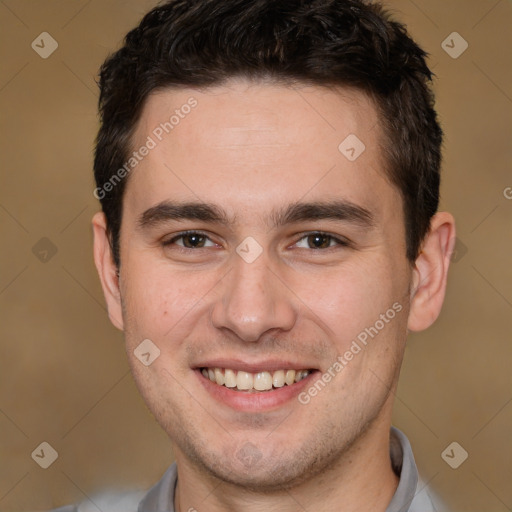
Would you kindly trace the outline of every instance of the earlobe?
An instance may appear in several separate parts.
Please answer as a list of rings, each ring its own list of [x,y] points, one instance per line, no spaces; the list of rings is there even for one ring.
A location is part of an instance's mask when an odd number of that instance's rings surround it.
[[[103,212],[98,212],[93,216],[92,223],[94,239],[94,259],[101,283],[107,306],[109,317],[114,326],[121,330],[124,328],[122,317],[121,295],[119,285],[119,278],[117,274],[117,269],[112,254],[107,228],[106,218]]]
[[[430,229],[423,242],[422,249],[415,263],[412,280],[411,295],[411,304],[407,328],[411,331],[421,331],[433,324],[438,317],[441,310],[445,295],[447,278],[450,261],[455,241],[455,222],[452,215],[446,212],[438,212],[431,220]]]

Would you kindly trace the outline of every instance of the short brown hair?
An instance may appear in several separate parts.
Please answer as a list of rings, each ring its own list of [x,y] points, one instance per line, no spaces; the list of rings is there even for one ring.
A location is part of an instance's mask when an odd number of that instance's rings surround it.
[[[434,101],[430,86],[432,75],[425,61],[426,53],[409,37],[404,26],[392,20],[381,5],[360,0],[171,0],[150,11],[126,37],[122,48],[108,58],[101,67],[99,80],[101,125],[96,142],[94,171],[98,191],[129,158],[131,139],[146,100],[152,91],[168,87],[201,87],[220,84],[233,77],[264,78],[282,82],[351,86],[368,93],[375,101],[381,120],[387,176],[401,193],[406,226],[407,258],[413,263],[438,207],[442,134],[433,105]],[[125,178],[99,197],[106,217],[114,260],[120,266],[119,239]]]

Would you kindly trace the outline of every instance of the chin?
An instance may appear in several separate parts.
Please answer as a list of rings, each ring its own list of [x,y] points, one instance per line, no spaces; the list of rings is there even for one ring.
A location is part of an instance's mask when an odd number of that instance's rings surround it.
[[[282,444],[267,447],[267,451],[260,450],[262,443],[257,445],[250,442],[243,443],[238,449],[233,449],[233,439],[230,446],[218,449],[212,452],[211,447],[207,450],[199,450],[197,445],[187,447],[186,458],[193,462],[202,473],[206,472],[219,481],[238,487],[250,492],[265,493],[270,494],[279,493],[297,486],[328,469],[341,458],[339,451],[330,449],[326,444],[316,444],[312,441],[300,443],[291,443],[293,451]]]
[[[238,464],[233,464],[232,461],[222,463],[206,468],[211,475],[224,482],[248,491],[271,494],[295,487],[310,477],[310,468],[300,467],[284,461],[260,460],[257,467],[247,468],[242,467]]]

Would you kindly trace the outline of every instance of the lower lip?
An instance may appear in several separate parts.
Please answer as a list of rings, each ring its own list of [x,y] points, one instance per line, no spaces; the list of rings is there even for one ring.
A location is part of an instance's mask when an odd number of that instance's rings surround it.
[[[284,385],[283,387],[267,391],[253,392],[239,391],[216,384],[203,376],[200,370],[195,371],[201,383],[212,397],[222,403],[227,405],[232,408],[240,411],[253,412],[271,411],[278,408],[291,400],[296,399],[302,390],[307,387],[311,379],[319,372],[315,371],[306,377],[298,382],[291,385]]]

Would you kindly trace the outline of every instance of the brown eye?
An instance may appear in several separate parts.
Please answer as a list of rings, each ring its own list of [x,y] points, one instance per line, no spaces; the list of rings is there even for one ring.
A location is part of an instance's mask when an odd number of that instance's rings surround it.
[[[328,235],[324,234],[312,234],[307,237],[307,241],[309,248],[316,249],[322,249],[330,247],[331,241],[332,241],[332,237]]]
[[[188,234],[181,237],[184,246],[188,248],[192,248],[203,247],[206,241],[206,237],[202,235],[198,234]]]
[[[199,232],[194,232],[184,232],[163,243],[164,246],[170,246],[174,245],[188,249],[195,249],[207,247],[212,247],[217,245],[211,241],[209,237]]]
[[[312,249],[316,250],[321,249],[326,249],[338,247],[347,247],[350,243],[347,241],[334,236],[327,233],[319,232],[312,233],[306,234],[294,245],[297,247],[303,249]]]

